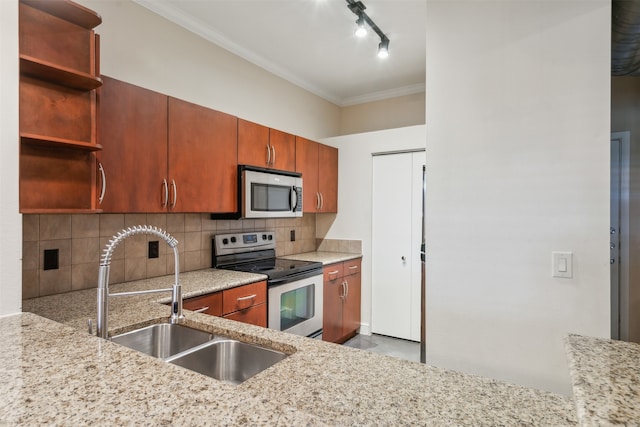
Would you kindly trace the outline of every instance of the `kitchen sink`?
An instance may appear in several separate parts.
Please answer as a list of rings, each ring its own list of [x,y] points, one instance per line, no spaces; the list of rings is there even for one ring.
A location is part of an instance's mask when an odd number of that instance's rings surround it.
[[[167,359],[171,363],[228,383],[239,384],[287,357],[286,353],[259,346],[230,339],[217,339]]]
[[[207,342],[213,339],[213,334],[177,324],[172,324],[164,323],[162,324],[156,324],[112,337],[112,341],[119,344],[127,347],[158,358],[164,359]]]
[[[256,345],[246,343],[177,324],[162,323],[149,326],[112,337],[113,342],[213,378],[233,384],[239,384],[287,357],[285,353]]]

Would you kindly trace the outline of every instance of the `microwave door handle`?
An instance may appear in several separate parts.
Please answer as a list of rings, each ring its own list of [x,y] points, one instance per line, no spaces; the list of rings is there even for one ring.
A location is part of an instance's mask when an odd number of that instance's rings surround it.
[[[291,186],[290,197],[290,207],[292,212],[295,212],[297,207],[297,203],[298,195],[297,190],[295,186]]]

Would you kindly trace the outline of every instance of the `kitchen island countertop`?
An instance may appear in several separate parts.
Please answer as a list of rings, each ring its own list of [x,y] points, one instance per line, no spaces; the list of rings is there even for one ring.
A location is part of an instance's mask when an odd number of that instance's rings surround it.
[[[104,424],[113,425],[220,425],[398,425],[576,425],[574,400],[555,394],[385,356],[220,318],[186,311],[186,325],[285,351],[289,357],[239,385],[235,386],[169,364],[88,334],[86,330],[86,319],[95,315],[95,293],[94,289],[24,301],[24,308],[55,320],[59,323],[28,313],[0,318],[0,337],[3,347],[0,357],[0,393],[10,398],[0,401],[0,424],[21,425],[45,424],[72,425]],[[153,295],[110,299],[110,332],[117,333],[148,324],[166,321],[170,310]],[[239,273],[224,277],[228,273],[210,269],[180,275],[186,294],[213,291],[195,284],[228,280],[241,282],[263,280],[264,276]],[[113,290],[143,289],[171,279],[167,277],[112,286]]]

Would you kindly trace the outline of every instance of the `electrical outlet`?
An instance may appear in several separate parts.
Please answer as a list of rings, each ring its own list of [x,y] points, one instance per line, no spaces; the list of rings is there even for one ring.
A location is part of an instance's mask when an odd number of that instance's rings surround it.
[[[43,270],[52,270],[59,269],[59,249],[44,249],[44,263]]]
[[[295,234],[295,230],[291,230],[290,233],[290,241],[294,242],[296,238]]]
[[[159,241],[149,241],[148,244],[148,258],[151,259],[155,258],[159,258]]]

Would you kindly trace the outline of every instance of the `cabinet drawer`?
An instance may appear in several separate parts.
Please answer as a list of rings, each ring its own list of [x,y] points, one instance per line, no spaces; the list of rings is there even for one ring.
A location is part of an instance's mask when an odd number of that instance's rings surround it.
[[[246,309],[242,310],[223,316],[225,318],[232,320],[264,327],[267,327],[267,303],[263,303],[258,305],[250,307]]]
[[[255,305],[266,303],[266,281],[256,283],[242,286],[226,290],[223,291],[223,314],[227,314],[246,309]]]
[[[324,267],[323,270],[324,277],[324,281],[334,281],[343,277],[343,263],[335,263],[337,264],[332,264]]]
[[[359,259],[355,259],[353,260],[345,261],[344,264],[344,276],[346,276],[354,274],[359,273],[361,269],[361,260]]]
[[[186,299],[183,302],[183,308],[189,310],[194,311],[209,307],[205,310],[201,312],[203,313],[216,316],[222,316],[223,311],[222,296],[222,292],[214,293],[192,298]]]

